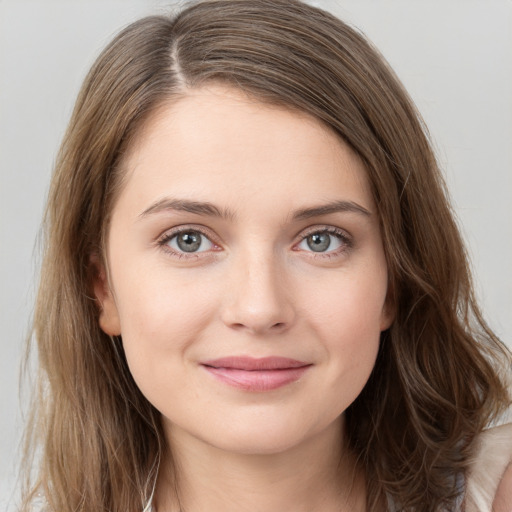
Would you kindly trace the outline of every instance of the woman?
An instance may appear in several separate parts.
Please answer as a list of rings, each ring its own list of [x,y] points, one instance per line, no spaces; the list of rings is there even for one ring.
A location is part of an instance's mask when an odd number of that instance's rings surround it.
[[[511,402],[506,386],[511,356],[485,323],[474,300],[465,253],[427,137],[411,101],[385,62],[361,36],[327,13],[292,0],[212,0],[193,5],[174,17],[148,17],[128,27],[103,51],[84,82],[56,167],[46,215],[47,245],[34,324],[42,370],[37,406],[27,440],[28,458],[40,441],[42,454],[38,481],[28,484],[23,511],[39,492],[46,510],[179,511],[279,510],[366,511],[395,510],[508,510],[511,505],[511,431],[508,425],[481,433],[500,418]]]

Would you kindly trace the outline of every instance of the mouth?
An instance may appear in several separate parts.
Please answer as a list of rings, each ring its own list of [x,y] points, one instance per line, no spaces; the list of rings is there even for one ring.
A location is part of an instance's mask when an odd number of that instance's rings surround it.
[[[313,364],[293,359],[280,357],[255,358],[244,356],[235,356],[202,362],[201,366],[218,380],[233,387],[247,391],[258,392],[275,390],[299,380]]]

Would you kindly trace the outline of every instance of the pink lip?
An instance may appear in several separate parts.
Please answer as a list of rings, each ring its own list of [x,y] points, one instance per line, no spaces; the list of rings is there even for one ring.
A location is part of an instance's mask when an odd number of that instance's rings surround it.
[[[211,374],[228,385],[248,391],[267,391],[276,389],[298,380],[312,364],[288,358],[276,357],[255,358],[244,356],[234,356],[201,362],[201,365]]]

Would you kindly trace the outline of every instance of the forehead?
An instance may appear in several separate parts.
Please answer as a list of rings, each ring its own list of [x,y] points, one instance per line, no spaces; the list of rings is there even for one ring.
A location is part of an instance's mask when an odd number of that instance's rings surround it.
[[[213,193],[223,200],[243,203],[246,196],[273,196],[278,203],[285,197],[307,200],[308,195],[313,200],[337,200],[339,194],[352,196],[372,209],[372,201],[363,164],[356,154],[329,128],[312,116],[279,106],[266,104],[235,89],[217,84],[188,91],[176,100],[162,105],[144,125],[126,156],[124,163],[126,193],[135,192],[140,200],[155,200],[160,195],[169,193],[183,197],[192,194],[191,199],[210,200]]]

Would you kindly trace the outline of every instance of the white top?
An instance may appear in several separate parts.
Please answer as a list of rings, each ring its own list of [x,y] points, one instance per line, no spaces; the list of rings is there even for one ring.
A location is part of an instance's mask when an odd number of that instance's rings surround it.
[[[492,505],[498,486],[503,475],[508,466],[512,461],[512,422],[486,431],[479,436],[475,458],[471,466],[466,483],[466,512],[492,512]]]

